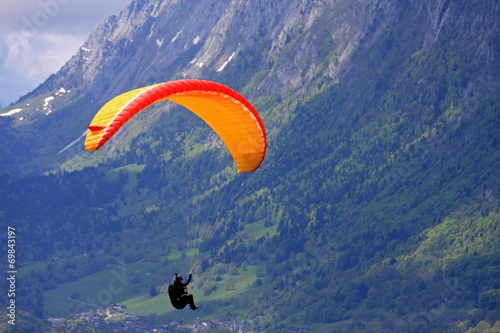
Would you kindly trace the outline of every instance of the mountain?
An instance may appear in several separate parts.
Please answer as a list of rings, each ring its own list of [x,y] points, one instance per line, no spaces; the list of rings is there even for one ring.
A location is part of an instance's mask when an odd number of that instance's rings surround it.
[[[16,226],[22,276],[19,280],[23,310],[37,317],[67,315],[107,290],[112,299],[150,315],[152,322],[178,318],[177,313],[152,307],[161,297],[179,262],[194,260],[197,281],[192,289],[202,308],[186,320],[199,316],[229,322],[245,320],[254,328],[269,331],[324,331],[493,332],[500,326],[499,187],[500,154],[499,145],[499,1],[348,1],[133,1],[125,10],[101,23],[76,54],[60,70],[10,108],[0,111],[14,116],[0,118],[1,165],[6,172],[0,180],[0,222]],[[254,174],[237,176],[227,151],[206,125],[169,103],[160,103],[138,115],[98,152],[91,155],[83,150],[83,135],[94,114],[106,101],[120,93],[154,83],[183,78],[210,79],[227,85],[244,95],[260,113],[268,135],[268,151],[263,164]],[[140,271],[115,294],[106,285],[117,268]],[[207,242],[193,248],[188,244],[204,238]]]

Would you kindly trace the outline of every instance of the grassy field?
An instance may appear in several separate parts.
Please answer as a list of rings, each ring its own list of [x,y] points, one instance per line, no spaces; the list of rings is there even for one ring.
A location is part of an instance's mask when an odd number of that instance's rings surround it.
[[[245,225],[244,229],[248,234],[256,239],[258,239],[266,235],[266,232],[271,237],[277,233],[276,230],[276,226],[269,227],[265,228],[265,219],[260,220],[260,221]]]
[[[228,312],[229,308],[224,306],[219,306],[212,303],[207,307],[202,306],[208,301],[219,299],[227,299],[236,298],[249,300],[249,288],[256,279],[255,271],[259,265],[240,268],[237,273],[220,275],[222,279],[216,283],[216,289],[208,295],[204,295],[203,291],[197,287],[197,283],[200,278],[211,279],[207,276],[195,276],[194,281],[190,286],[190,292],[194,294],[196,303],[205,309],[195,312],[187,310],[179,311],[174,309],[171,305],[167,294],[163,294],[153,297],[149,295],[151,283],[155,271],[165,268],[162,263],[153,263],[141,261],[133,263],[106,269],[74,281],[61,284],[56,289],[44,291],[45,316],[57,317],[62,316],[66,317],[70,314],[79,312],[88,311],[92,308],[105,308],[106,304],[122,303],[126,306],[127,310],[136,314],[149,315],[155,313],[158,317],[174,320],[194,320],[198,318],[213,318],[215,314]],[[24,273],[33,269],[44,269],[46,263],[33,263],[25,264]],[[172,253],[167,259],[172,260],[180,257],[180,253]],[[141,288],[139,293],[132,288],[138,284]],[[189,253],[190,257],[197,253]],[[184,261],[189,261],[189,256]]]
[[[29,262],[23,262],[19,268],[18,271],[18,275],[21,276],[30,274],[32,271],[36,272],[41,271],[45,271],[49,262],[50,261],[31,261]]]
[[[159,262],[153,262],[140,261],[127,264],[121,264],[81,278],[77,280],[60,284],[56,289],[44,291],[45,316],[67,316],[72,313],[87,311],[91,308],[104,308],[106,304],[122,303],[128,307],[129,311],[139,314],[148,315],[153,313],[172,319],[178,317],[178,312],[173,309],[166,294],[161,294],[155,297],[149,297],[150,289],[153,278],[165,270],[165,263],[169,263],[171,269],[178,270],[179,274],[187,274],[199,255],[195,249],[184,250],[185,258],[182,251],[173,251]],[[190,286],[190,290],[198,303],[218,299],[228,299],[234,297],[241,297],[256,279],[255,271],[258,266],[249,266],[238,270],[237,274],[220,274],[221,281],[216,282],[216,290],[205,296],[196,283],[202,278],[210,282],[212,274],[206,273],[201,276],[194,276],[195,280]],[[32,270],[37,271],[46,269],[47,262],[27,262],[20,270],[20,274],[29,274]],[[167,277],[167,281],[173,277],[174,271],[172,271],[172,276]]]
[[[104,308],[107,303],[111,304],[124,301],[138,296],[133,291],[134,283],[143,286],[142,293],[149,293],[149,289],[145,286],[150,285],[151,275],[149,271],[160,265],[159,263],[151,263],[139,262],[123,266],[106,269],[96,273],[89,275],[77,280],[61,284],[56,289],[45,291],[44,294],[45,316],[66,316],[72,313],[79,312],[88,311],[92,308]]]
[[[188,306],[183,310],[176,310],[171,305],[167,294],[161,294],[155,297],[150,297],[149,294],[142,294],[127,300],[121,303],[127,306],[127,310],[138,314],[149,315],[153,313],[163,318],[171,320],[186,320],[188,321],[197,319],[202,320],[216,317],[219,313],[224,313],[230,310],[234,313],[234,309],[224,306],[219,306],[212,304],[208,307],[204,307],[207,301],[211,301],[219,299],[228,299],[234,298],[250,300],[249,288],[256,279],[255,271],[258,266],[250,266],[239,270],[237,275],[224,274],[222,280],[217,283],[217,289],[208,295],[204,295],[202,290],[196,288],[198,276],[190,287],[188,291],[194,295],[195,303],[202,307],[197,312],[190,311]]]

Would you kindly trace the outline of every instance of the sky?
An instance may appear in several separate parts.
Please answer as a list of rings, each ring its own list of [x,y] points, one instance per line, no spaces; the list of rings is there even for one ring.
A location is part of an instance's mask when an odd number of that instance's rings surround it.
[[[31,91],[44,81],[52,74],[56,72],[74,55],[97,25],[108,16],[118,14],[133,0],[17,0],[15,1],[0,1],[0,107],[4,107],[14,102],[21,96]]]

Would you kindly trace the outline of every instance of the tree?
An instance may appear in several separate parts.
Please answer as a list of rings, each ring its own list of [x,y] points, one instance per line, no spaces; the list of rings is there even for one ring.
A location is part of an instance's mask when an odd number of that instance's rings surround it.
[[[150,290],[150,297],[154,297],[158,295],[158,292],[156,286],[153,284],[152,283]]]

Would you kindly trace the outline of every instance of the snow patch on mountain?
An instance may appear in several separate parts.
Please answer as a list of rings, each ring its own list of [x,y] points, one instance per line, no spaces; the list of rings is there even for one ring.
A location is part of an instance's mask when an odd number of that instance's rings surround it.
[[[50,96],[46,98],[45,99],[44,107],[48,107],[49,106],[49,102],[53,100],[54,100],[54,96]]]
[[[219,67],[219,70],[218,68],[217,72],[221,72],[226,66],[233,58],[236,53],[237,52],[233,52],[227,61],[225,61],[223,65]]]
[[[65,88],[60,88],[59,91],[54,95],[56,96],[60,96],[66,93],[70,92],[70,90],[66,91]]]
[[[18,113],[22,111],[22,109],[20,108],[16,108],[11,110],[6,113],[0,114],[0,116],[11,116]]]
[[[150,32],[147,38],[145,38],[149,41],[152,36],[154,32],[153,27],[154,29],[155,23],[154,21],[150,29]]]
[[[61,87],[54,95],[54,96],[49,96],[44,99],[43,111],[47,112],[45,114],[45,115],[49,115],[52,111],[52,101],[56,100],[55,99],[55,95],[59,97],[71,91],[69,89],[68,92],[65,88]]]
[[[182,31],[183,30],[181,30],[177,32],[175,36],[175,37],[172,38],[171,43],[174,43],[177,39]]]
[[[50,96],[44,99],[45,102],[43,106],[43,110],[46,111],[45,115],[49,115],[52,111],[51,107],[50,102],[55,99],[54,96]]]

